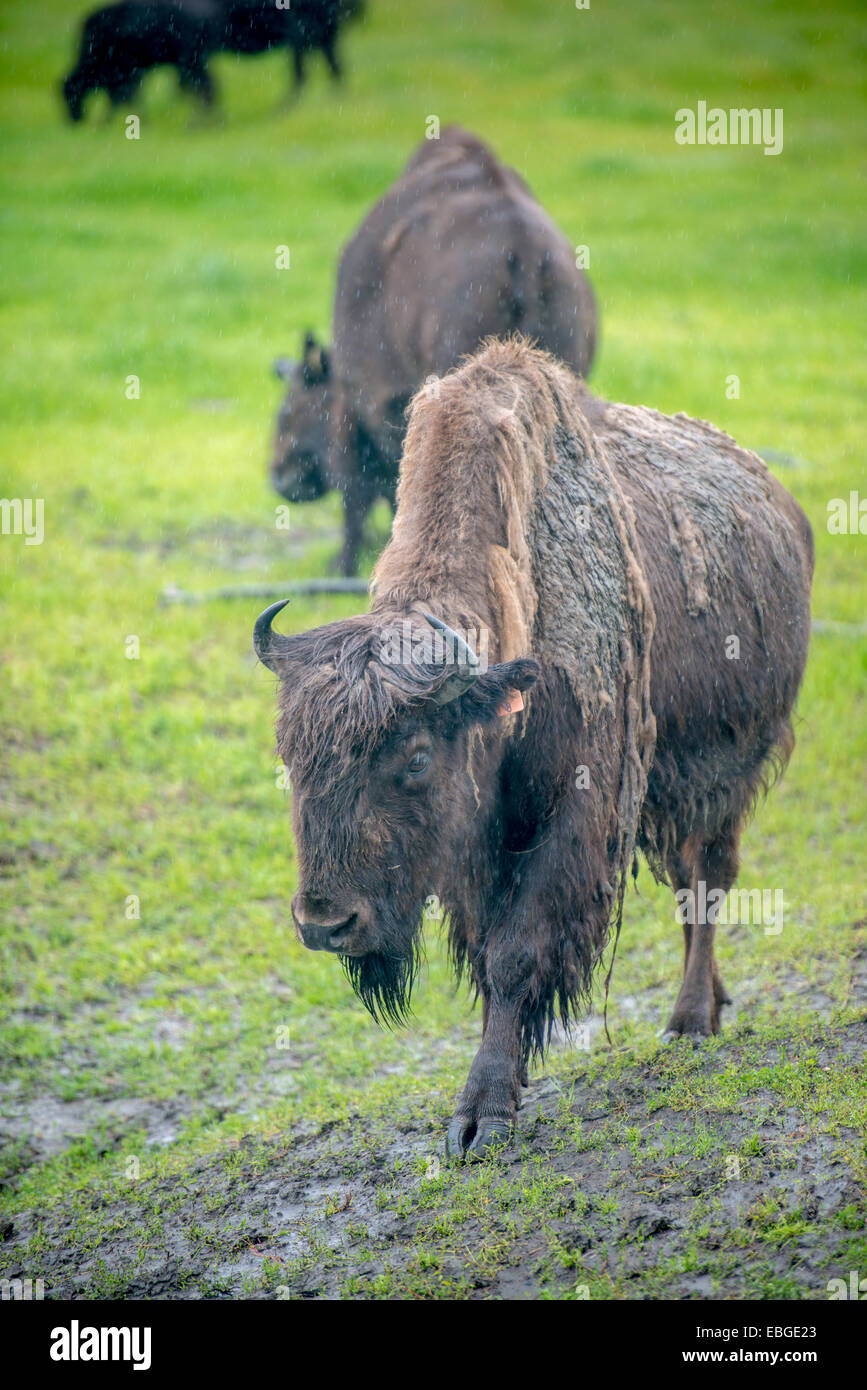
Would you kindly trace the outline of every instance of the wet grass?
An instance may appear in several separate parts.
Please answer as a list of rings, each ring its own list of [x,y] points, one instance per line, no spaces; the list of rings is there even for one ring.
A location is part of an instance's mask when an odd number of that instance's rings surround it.
[[[816,615],[840,623],[865,622],[864,536],[828,533],[827,501],[867,487],[864,465],[864,261],[857,217],[862,34],[855,6],[738,5],[717,16],[681,2],[584,11],[512,1],[414,7],[371,0],[369,20],[346,34],[347,87],[335,93],[315,63],[303,101],[281,113],[285,62],[217,60],[226,120],[194,127],[167,74],[146,84],[140,141],[126,140],[122,120],[70,129],[61,121],[53,85],[70,60],[75,19],[58,0],[0,13],[0,118],[5,156],[3,324],[11,348],[0,385],[3,496],[45,499],[45,543],[1,536],[3,713],[2,982],[3,1209],[16,1218],[60,1199],[81,1215],[72,1246],[107,1252],[90,1288],[112,1293],[134,1277],[116,1266],[112,1243],[141,1209],[143,1259],[176,1220],[166,1193],[151,1211],[143,1194],[170,1172],[184,1182],[251,1130],[267,1169],[279,1134],[286,1153],[318,1124],[334,1122],[360,1174],[380,1155],[392,1120],[412,1099],[425,1166],[471,1058],[478,1021],[451,982],[435,927],[409,1033],[380,1034],[355,1001],[334,961],[302,952],[287,924],[295,872],[286,801],[272,747],[273,680],[249,651],[256,602],[160,607],[161,590],[325,574],[340,531],[337,501],[292,510],[289,532],[279,530],[264,471],[279,388],[268,372],[274,355],[295,351],[308,325],[327,335],[338,246],[422,138],[429,113],[473,127],[518,167],[575,245],[587,244],[604,332],[593,384],[603,394],[709,418],[761,452],[808,512],[817,534]],[[543,1126],[571,1155],[607,1165],[613,1145],[645,1163],[702,1164],[723,1155],[719,1117],[747,1113],[761,1171],[755,1218],[707,1205],[735,1279],[743,1230],[775,1258],[745,1264],[740,1290],[777,1298],[799,1275],[787,1252],[812,1232],[852,1252],[864,1229],[840,1224],[842,1210],[863,1214],[862,1189],[811,1214],[780,1198],[794,1150],[762,1134],[763,1117],[794,1106],[810,1143],[837,1143],[853,1182],[863,1185],[863,1083],[844,1059],[811,1066],[804,1038],[833,1040],[864,1013],[865,640],[843,632],[814,636],[792,766],[745,836],[741,885],[784,891],[784,930],[738,927],[721,934],[720,964],[749,1041],[660,1055],[653,1040],[675,995],[681,953],[669,895],[643,875],[627,909],[610,1006],[616,1052],[556,1053],[548,1073],[564,1091],[588,1073],[595,1087],[653,1081],[646,1103],[597,1125],[570,1111]],[[571,1184],[534,1171],[538,1127],[502,1191],[500,1169],[435,1179],[412,1266],[366,1274],[354,1256],[341,1274],[347,1294],[464,1297],[528,1255],[530,1234],[547,1222],[534,1294],[655,1295],[702,1263],[695,1229],[656,1265],[636,1237],[635,1276],[586,1265],[556,1216]],[[675,146],[674,111],[697,102],[784,107],[785,152]],[[191,1278],[240,1291],[214,1254],[199,1259],[192,1225],[167,1292]],[[299,629],[354,611],[352,599],[293,602],[288,623]],[[618,1212],[616,1183],[574,1218],[596,1235]],[[128,1203],[105,1225],[93,1198],[120,1183]],[[219,1250],[240,1238],[227,1192]],[[654,1117],[662,1095],[672,1113],[658,1142]],[[459,1234],[471,1216],[480,1235],[469,1253]],[[291,246],[291,271],[274,269],[279,244]],[[296,1257],[318,1278],[316,1247]],[[126,399],[128,376],[139,377],[140,399]],[[420,1200],[399,1181],[394,1201]]]

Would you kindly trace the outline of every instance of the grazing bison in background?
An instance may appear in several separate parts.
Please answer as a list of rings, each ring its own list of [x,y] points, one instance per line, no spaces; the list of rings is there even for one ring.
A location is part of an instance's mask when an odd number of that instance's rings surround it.
[[[736,879],[740,830],[770,772],[786,762],[793,741],[790,717],[807,656],[812,533],[801,510],[759,458],[707,423],[595,399],[567,369],[520,340],[493,343],[441,382],[439,396],[416,395],[406,439],[392,539],[377,563],[371,612],[288,637],[271,630],[277,603],[259,617],[253,639],[258,656],[280,676],[278,746],[291,778],[300,885],[291,910],[302,943],[340,955],[351,982],[374,1016],[400,1019],[410,1002],[424,899],[437,893],[449,917],[451,953],[483,998],[482,1041],[449,1131],[448,1152],[479,1154],[508,1135],[529,1055],[543,1053],[557,1012],[566,1023],[589,997],[594,969],[620,921],[627,875],[640,849],[658,878],[711,902]],[[714,1034],[727,996],[714,960],[714,909],[685,926],[685,975],[668,1026],[673,1034]]]
[[[427,378],[439,378],[490,335],[506,335],[517,329],[585,376],[593,359],[596,330],[594,301],[588,279],[576,266],[573,250],[515,172],[501,164],[483,142],[460,128],[448,127],[439,140],[422,142],[397,182],[373,208],[341,254],[335,302],[333,348],[321,347],[308,335],[300,365],[280,358],[274,368],[290,385],[278,419],[271,473],[274,489],[290,501],[313,500],[335,486],[343,492],[346,535],[338,569],[354,575],[365,517],[379,496],[393,503],[409,401]]]
[[[80,40],[78,62],[63,82],[63,93],[70,118],[77,123],[84,116],[84,100],[91,91],[104,90],[114,106],[127,102],[137,94],[144,73],[156,66],[171,65],[177,67],[180,86],[210,105],[214,99],[214,87],[207,69],[207,58],[213,46],[209,5],[203,0],[189,0],[184,8],[158,0],[123,0],[94,11],[85,19]]]
[[[304,66],[305,55],[318,49],[322,51],[334,79],[339,80],[342,74],[337,54],[337,41],[340,28],[344,21],[363,15],[363,0],[292,0],[291,6],[278,8],[275,0],[215,0],[221,12],[217,46],[222,50],[239,54],[258,54],[279,47],[291,48],[296,93],[305,81]]]
[[[93,90],[104,89],[115,106],[135,96],[145,71],[164,64],[177,67],[181,87],[211,105],[215,101],[215,89],[206,61],[215,51],[254,55],[280,47],[292,50],[296,91],[304,81],[304,58],[307,53],[321,48],[335,78],[341,76],[335,48],[341,23],[363,11],[361,0],[293,0],[290,8],[278,8],[275,0],[123,0],[94,11],[84,22],[77,65],[65,80],[63,90],[71,119],[82,119],[84,98]]]

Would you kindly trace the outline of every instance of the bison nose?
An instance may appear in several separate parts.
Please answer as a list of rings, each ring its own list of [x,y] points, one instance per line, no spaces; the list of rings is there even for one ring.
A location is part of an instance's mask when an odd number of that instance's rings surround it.
[[[346,914],[336,909],[329,903],[298,893],[292,901],[292,912],[300,939],[308,949],[344,952],[351,949],[353,936],[357,921],[357,913]]]
[[[276,492],[291,501],[296,501],[294,485],[296,481],[278,449],[270,465],[270,482]]]

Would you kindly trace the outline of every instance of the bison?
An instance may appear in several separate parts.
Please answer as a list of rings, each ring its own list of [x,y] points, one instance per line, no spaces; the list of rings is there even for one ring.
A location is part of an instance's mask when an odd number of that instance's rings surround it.
[[[393,502],[409,403],[415,390],[430,377],[430,386],[489,335],[505,335],[518,329],[585,376],[593,359],[596,331],[593,292],[568,243],[515,172],[501,164],[483,141],[457,127],[447,127],[438,140],[423,140],[398,180],[369,213],[342,253],[335,297],[333,347],[322,347],[308,334],[300,364],[278,358],[274,370],[289,383],[278,419],[271,471],[272,486],[289,501],[313,500],[335,486],[343,492],[345,539],[338,565],[341,574],[354,575],[365,517],[378,496]]]
[[[362,16],[364,7],[361,0],[295,0],[281,8],[272,0],[214,0],[220,11],[219,34],[216,46],[225,51],[241,54],[257,54],[280,47],[292,49],[295,90],[299,91],[305,79],[304,65],[305,55],[318,49],[322,51],[333,78],[339,80],[342,75],[337,53],[337,41],[340,28],[344,21]]]
[[[194,94],[207,104],[214,103],[215,90],[207,68],[207,58],[213,47],[210,8],[206,0],[188,0],[188,6],[180,7],[165,0],[123,0],[97,9],[86,17],[82,30],[77,64],[63,82],[63,94],[70,118],[76,122],[83,119],[85,98],[93,91],[104,90],[115,107],[136,96],[145,72],[161,64],[177,67],[181,88]]]
[[[258,54],[278,47],[292,50],[296,91],[304,82],[304,58],[308,52],[321,48],[335,79],[341,75],[335,48],[341,23],[364,12],[361,0],[292,0],[291,6],[278,7],[274,0],[122,0],[93,11],[84,22],[77,65],[64,81],[63,90],[70,116],[75,122],[83,118],[85,97],[93,90],[105,89],[113,106],[129,100],[138,90],[143,74],[157,65],[176,66],[181,86],[209,105],[215,101],[216,89],[206,65],[212,53]]]
[[[272,605],[255,623],[254,650],[280,678],[277,746],[290,775],[300,885],[290,908],[302,944],[335,953],[371,1014],[391,1022],[405,1017],[419,957],[420,920],[427,896],[436,893],[448,915],[451,955],[482,997],[482,1040],[447,1135],[449,1155],[481,1155],[509,1135],[528,1058],[544,1053],[557,1014],[567,1024],[589,1000],[595,967],[620,926],[627,877],[640,850],[658,879],[711,904],[736,881],[740,831],[762,788],[787,761],[793,742],[791,714],[806,661],[813,552],[806,516],[759,458],[707,423],[596,399],[567,368],[520,339],[492,343],[413,402],[403,458],[393,534],[374,571],[372,611],[293,636],[279,635],[270,625],[285,601]],[[714,958],[715,907],[684,926],[685,970],[668,1028],[671,1034],[713,1035],[728,997]]]

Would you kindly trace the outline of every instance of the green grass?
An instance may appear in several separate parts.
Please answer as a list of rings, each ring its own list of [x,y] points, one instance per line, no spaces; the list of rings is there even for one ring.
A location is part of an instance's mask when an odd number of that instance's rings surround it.
[[[674,0],[577,11],[565,0],[541,8],[528,0],[418,6],[371,0],[368,20],[346,33],[347,85],[335,92],[317,61],[303,99],[289,112],[276,110],[287,81],[283,58],[215,62],[225,101],[225,123],[192,125],[167,73],[146,82],[140,141],[126,140],[122,118],[72,129],[61,120],[54,84],[70,62],[78,16],[89,6],[36,0],[0,11],[0,128],[4,152],[2,320],[8,348],[0,391],[3,496],[45,499],[45,543],[1,536],[3,781],[2,1076],[14,1100],[182,1102],[169,1139],[177,1160],[255,1127],[263,1131],[388,1103],[412,1086],[436,1095],[441,1119],[471,1057],[478,1020],[454,987],[435,931],[408,1034],[379,1034],[330,959],[301,951],[288,922],[296,872],[285,793],[278,788],[272,735],[273,681],[249,650],[255,601],[161,608],[160,590],[325,574],[340,524],[337,500],[292,509],[290,533],[278,530],[264,469],[280,390],[269,369],[274,355],[296,352],[306,327],[328,334],[338,248],[375,198],[397,174],[434,114],[477,130],[520,170],[572,242],[588,245],[603,334],[592,384],[604,395],[710,419],[762,453],[805,508],[817,533],[815,615],[841,624],[865,622],[865,536],[829,536],[826,504],[856,488],[866,497],[862,144],[864,32],[856,6],[737,2],[714,10]],[[741,885],[783,888],[787,920],[778,937],[744,926],[722,934],[719,962],[744,1018],[761,1031],[813,1021],[820,994],[838,1022],[861,1012],[850,981],[859,920],[863,921],[867,640],[824,632],[813,639],[791,768],[745,836]],[[628,903],[610,1007],[615,1040],[628,1051],[647,1049],[675,994],[681,953],[668,894],[644,875]],[[115,1174],[137,1140],[115,1116],[17,1178],[2,1200],[15,1210]],[[680,148],[673,140],[675,110],[697,103],[783,107],[786,148],[774,159],[755,148]],[[295,601],[288,621],[299,629],[354,611],[352,600]],[[749,1078],[721,1069],[702,1105],[745,1092]],[[761,1086],[819,1088],[782,1069]],[[536,1196],[512,1196],[520,1221],[536,1211]],[[291,246],[291,271],[275,270],[275,247]],[[786,1236],[770,1211],[761,1219],[770,1239]],[[125,399],[128,375],[140,377],[141,399]],[[139,659],[126,659],[127,636],[139,637]],[[624,1001],[648,998],[655,1008],[630,1012]],[[129,895],[139,897],[140,919],[124,915]],[[740,399],[726,397],[729,375],[740,377]],[[568,1082],[569,1054],[551,1063]]]

